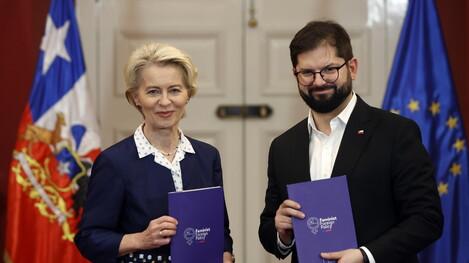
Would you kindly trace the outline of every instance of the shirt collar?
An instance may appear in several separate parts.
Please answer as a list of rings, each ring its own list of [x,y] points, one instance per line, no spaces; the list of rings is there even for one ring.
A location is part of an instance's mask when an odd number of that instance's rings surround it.
[[[151,154],[153,154],[157,151],[155,147],[151,144],[145,136],[143,132],[143,124],[142,124],[138,126],[134,133],[134,140],[136,145],[139,158],[143,158]],[[194,154],[195,152],[192,145],[191,144],[187,137],[183,134],[182,130],[179,129],[180,139],[179,143],[178,148],[187,153],[191,153]]]
[[[345,108],[335,117],[330,121],[332,122],[338,120],[339,120],[345,125],[347,124],[350,117],[352,113],[357,101],[357,97],[355,93],[352,91],[352,97],[351,99]],[[309,109],[308,120],[308,131],[311,136],[312,131],[318,131],[318,130],[314,122],[311,109],[310,111]]]

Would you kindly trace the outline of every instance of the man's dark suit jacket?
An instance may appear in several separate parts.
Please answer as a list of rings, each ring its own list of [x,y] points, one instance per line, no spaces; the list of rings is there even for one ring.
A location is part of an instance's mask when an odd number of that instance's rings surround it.
[[[443,221],[439,196],[437,191],[432,163],[421,141],[421,136],[417,125],[412,121],[395,114],[371,107],[358,97],[357,103],[347,124],[332,171],[332,176],[347,175],[358,246],[366,246],[371,252],[377,263],[418,262],[416,254],[441,236]],[[265,199],[265,207],[260,217],[259,237],[265,249],[280,258],[286,258],[279,251],[277,245],[277,235],[274,219],[277,208],[287,197],[286,185],[310,180],[309,153],[309,136],[306,119],[305,119],[275,139],[270,146],[268,169],[268,183]],[[292,262],[297,262],[296,248],[293,247]]]
[[[140,232],[146,229],[150,221],[168,214],[168,192],[176,191],[174,185],[170,170],[154,162],[154,155],[149,155],[140,159],[132,135],[102,152],[96,160],[92,169],[84,213],[79,230],[75,238],[75,242],[80,251],[85,257],[94,262],[117,262],[119,245],[124,234]],[[219,153],[213,146],[193,139],[188,138],[196,154],[186,153],[184,158],[180,163],[182,172],[183,190],[222,185],[222,173]],[[225,238],[224,251],[232,251],[232,240],[230,236],[228,217],[225,210]],[[169,245],[149,251],[154,254],[169,255]]]

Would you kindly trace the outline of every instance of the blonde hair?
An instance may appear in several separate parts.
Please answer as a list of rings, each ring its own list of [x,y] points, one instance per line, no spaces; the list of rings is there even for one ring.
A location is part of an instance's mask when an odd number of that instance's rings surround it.
[[[141,78],[141,73],[147,66],[156,65],[166,66],[170,65],[178,67],[182,74],[183,82],[190,98],[195,95],[197,88],[197,70],[189,56],[180,50],[170,45],[158,43],[148,43],[138,48],[132,53],[124,70],[125,83],[127,88],[125,94],[125,95],[129,103],[135,107],[141,112],[140,108],[135,103],[133,96],[136,92],[140,84]]]

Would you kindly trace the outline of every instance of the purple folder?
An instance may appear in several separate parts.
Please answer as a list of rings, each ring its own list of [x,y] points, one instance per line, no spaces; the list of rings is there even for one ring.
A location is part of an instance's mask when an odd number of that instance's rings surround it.
[[[214,187],[190,190],[178,192],[171,192],[168,194],[169,210],[169,215],[178,220],[177,231],[171,242],[171,263],[219,263],[223,261],[224,239],[224,197],[222,187]]]
[[[328,179],[306,182],[287,185],[289,199],[296,201],[301,205],[301,211],[306,214],[304,219],[299,219],[293,218],[293,227],[299,263],[317,263],[336,262],[326,260],[320,257],[320,252],[329,252],[342,250],[352,248],[357,248],[354,222],[351,207],[347,181],[345,176],[341,176]]]

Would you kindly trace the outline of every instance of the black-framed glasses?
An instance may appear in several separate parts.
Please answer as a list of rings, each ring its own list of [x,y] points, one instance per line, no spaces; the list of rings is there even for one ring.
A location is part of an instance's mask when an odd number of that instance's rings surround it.
[[[334,83],[339,77],[339,71],[342,67],[346,65],[348,61],[345,61],[342,65],[338,66],[329,66],[324,68],[319,71],[315,71],[310,69],[304,69],[297,71],[295,70],[294,74],[301,85],[308,85],[314,82],[317,73],[318,74],[319,73],[321,77],[325,82],[330,83]]]

